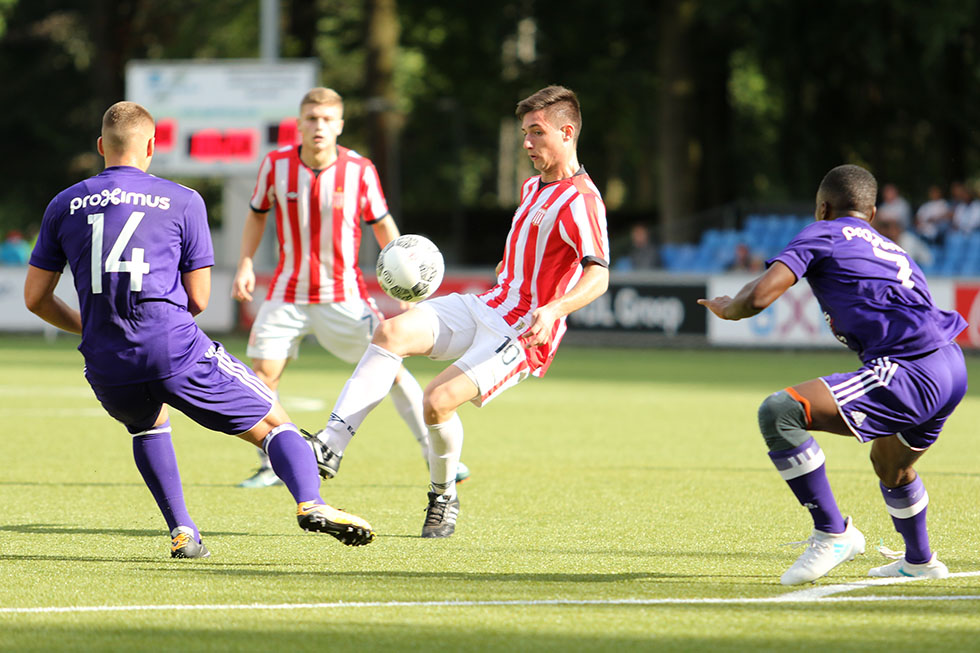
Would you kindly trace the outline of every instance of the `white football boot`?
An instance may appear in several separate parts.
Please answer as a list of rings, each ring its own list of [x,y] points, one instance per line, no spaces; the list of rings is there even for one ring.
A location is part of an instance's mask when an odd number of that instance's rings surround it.
[[[893,562],[879,567],[872,568],[867,575],[874,577],[913,577],[918,578],[941,579],[949,576],[949,571],[946,565],[937,559],[935,551],[928,562],[919,564],[908,563],[905,559],[904,554],[897,554],[902,556]]]
[[[845,521],[846,528],[843,533],[835,534],[814,530],[809,539],[795,544],[806,544],[807,548],[794,563],[781,577],[781,583],[785,585],[795,585],[813,581],[824,576],[834,568],[844,562],[850,561],[865,551],[865,539],[862,533],[853,526],[851,518],[847,517]]]

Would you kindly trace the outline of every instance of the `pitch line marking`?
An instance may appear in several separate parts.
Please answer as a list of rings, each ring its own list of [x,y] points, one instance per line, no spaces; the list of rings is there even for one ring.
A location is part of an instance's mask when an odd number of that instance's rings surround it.
[[[903,577],[875,578],[847,583],[820,586],[816,586],[782,595],[779,600],[788,601],[805,601],[828,600],[828,597],[845,592],[877,586],[884,586],[917,581],[928,580],[920,577]],[[980,571],[951,573],[948,578],[967,577],[975,577],[980,576]]]
[[[499,607],[624,606],[708,605],[740,605],[798,603],[924,602],[929,601],[980,601],[980,595],[898,596],[831,596],[831,594],[871,587],[916,581],[925,579],[901,577],[877,579],[811,588],[773,597],[741,598],[684,598],[583,600],[567,599],[463,601],[405,601],[298,603],[294,604],[214,604],[184,605],[178,604],[115,606],[75,606],[19,608],[0,608],[0,614],[107,613],[112,612],[258,610],[430,607]],[[952,573],[949,578],[980,576],[980,571]]]

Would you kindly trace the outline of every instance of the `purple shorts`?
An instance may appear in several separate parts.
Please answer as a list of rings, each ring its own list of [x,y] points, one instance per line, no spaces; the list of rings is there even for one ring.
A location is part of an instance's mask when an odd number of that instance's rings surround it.
[[[164,403],[171,406],[208,429],[234,435],[248,431],[257,424],[269,413],[275,401],[272,391],[243,363],[225,351],[220,343],[214,341],[201,359],[180,373],[167,378],[143,383],[116,386],[102,385],[90,381],[90,385],[104,408],[112,417],[123,423],[131,434],[139,433],[152,427]]]
[[[855,372],[834,374],[821,377],[832,393],[841,415],[854,435],[863,442],[886,436],[896,435],[913,450],[925,450],[936,441],[947,419],[962,399],[967,389],[967,373],[963,355],[958,345],[952,343],[925,355],[903,358],[883,357],[870,361]]]

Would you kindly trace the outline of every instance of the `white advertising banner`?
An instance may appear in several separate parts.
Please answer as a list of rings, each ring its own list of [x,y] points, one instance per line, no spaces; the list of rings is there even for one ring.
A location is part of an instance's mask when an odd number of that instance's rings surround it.
[[[833,335],[824,318],[823,313],[807,282],[803,280],[792,287],[764,311],[754,317],[738,321],[723,320],[710,316],[708,323],[708,340],[710,344],[764,347],[844,347]],[[711,276],[708,283],[708,297],[724,295],[734,296],[754,276],[746,275]],[[953,279],[938,279],[930,282],[930,290],[937,305],[946,310],[954,310]]]
[[[28,267],[0,267],[0,331],[23,332],[40,332],[55,328],[49,326],[26,308],[24,301],[24,285]],[[230,272],[212,270],[212,292],[208,308],[196,318],[199,325],[207,332],[219,333],[231,331],[237,323],[236,309],[230,296],[232,276]],[[78,302],[70,272],[66,271],[60,280],[55,291],[56,295],[74,308],[78,309]]]
[[[708,321],[708,339],[711,344],[772,347],[799,346],[813,347],[817,346],[844,347],[832,334],[824,319],[823,314],[807,283],[803,282],[796,284],[763,312],[751,318],[738,321],[721,320],[711,315]],[[725,295],[734,296],[754,276],[744,275],[711,276],[708,285],[708,297]]]
[[[24,286],[28,267],[0,267],[0,330],[5,331],[32,332],[40,332],[48,328],[53,329],[26,308],[24,300]],[[73,308],[78,308],[77,296],[73,287],[71,274],[67,273],[61,278],[54,294]]]

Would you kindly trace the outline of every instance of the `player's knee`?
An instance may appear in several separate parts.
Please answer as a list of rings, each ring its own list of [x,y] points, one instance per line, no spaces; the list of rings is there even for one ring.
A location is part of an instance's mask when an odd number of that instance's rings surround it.
[[[916,476],[914,469],[909,465],[892,460],[887,456],[883,454],[873,447],[870,454],[870,459],[876,474],[883,485],[888,488],[896,488],[907,484],[913,481]]]
[[[372,343],[384,348],[388,349],[392,343],[396,341],[397,335],[397,328],[394,324],[394,320],[384,320],[377,327],[372,337]]]
[[[376,329],[372,338],[372,343],[400,356],[405,356],[414,344],[414,331],[415,325],[412,319],[407,319],[404,313],[391,319],[383,320]]]
[[[458,407],[451,393],[443,386],[434,386],[426,389],[423,396],[423,416],[426,424],[441,424],[448,420],[452,414]]]
[[[768,396],[759,407],[758,416],[760,430],[770,451],[778,451],[792,449],[801,445],[809,439],[810,435],[806,429],[807,425],[805,408],[785,391],[781,391]]]

